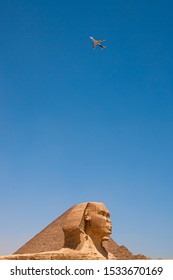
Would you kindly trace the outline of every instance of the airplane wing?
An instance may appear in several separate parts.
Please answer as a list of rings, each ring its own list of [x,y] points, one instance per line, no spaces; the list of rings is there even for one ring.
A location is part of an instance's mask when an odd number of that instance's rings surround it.
[[[107,47],[100,44],[99,42],[98,45],[99,46],[103,49],[105,49]]]

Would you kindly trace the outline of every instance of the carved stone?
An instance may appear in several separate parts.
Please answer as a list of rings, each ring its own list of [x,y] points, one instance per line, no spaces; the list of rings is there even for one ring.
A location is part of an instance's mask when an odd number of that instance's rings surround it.
[[[131,252],[123,246],[119,246],[109,237],[112,232],[112,224],[110,218],[110,214],[106,206],[100,202],[87,202],[75,206],[71,208],[65,213],[23,246],[17,251],[13,255],[2,257],[0,259],[51,259],[70,260],[77,259],[81,260],[93,259],[97,260],[100,259],[146,259],[146,257],[142,255],[133,256]]]

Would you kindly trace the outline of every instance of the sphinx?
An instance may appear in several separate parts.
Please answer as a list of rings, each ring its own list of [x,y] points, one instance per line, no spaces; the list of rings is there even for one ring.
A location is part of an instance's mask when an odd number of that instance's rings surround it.
[[[10,256],[1,256],[0,260],[4,259],[15,260],[89,260],[95,260],[138,259],[149,259],[143,255],[134,255],[124,246],[119,246],[110,236],[112,232],[112,225],[109,211],[103,202],[86,202],[74,206],[69,209],[45,228]]]
[[[116,259],[113,255],[109,253],[107,248],[107,244],[109,240],[109,237],[112,232],[112,224],[110,218],[110,214],[107,208],[103,203],[97,202],[89,202],[77,205],[71,212],[66,221],[63,227],[64,237],[65,238],[64,247],[59,251],[64,253],[67,248],[74,250],[79,253],[87,254],[91,255],[96,258],[105,259]]]

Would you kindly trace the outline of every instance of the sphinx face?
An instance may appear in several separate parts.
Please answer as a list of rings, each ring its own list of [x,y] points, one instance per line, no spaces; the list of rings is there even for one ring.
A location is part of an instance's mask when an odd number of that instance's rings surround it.
[[[89,203],[89,204],[86,210],[85,217],[86,223],[87,221],[86,233],[91,236],[92,235],[100,237],[108,237],[112,232],[112,224],[110,218],[110,214],[108,210],[104,204],[102,203]]]

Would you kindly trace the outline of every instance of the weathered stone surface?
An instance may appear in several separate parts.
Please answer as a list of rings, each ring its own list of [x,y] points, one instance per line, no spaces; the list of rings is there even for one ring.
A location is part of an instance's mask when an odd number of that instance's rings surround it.
[[[2,257],[0,259],[11,259],[15,260],[24,259],[47,259],[72,260],[77,259],[81,260],[98,259],[146,259],[146,257],[142,255],[134,255],[124,246],[120,246],[109,237],[112,232],[112,226],[109,211],[103,203],[93,202],[86,202],[72,207],[62,215],[50,224],[43,230],[19,249],[13,255]]]
[[[53,251],[40,253],[26,254],[18,254],[0,257],[0,260],[105,260],[105,259],[102,255],[97,252],[87,252],[77,251],[69,249],[62,249],[62,251]],[[113,257],[113,258],[110,257],[109,259],[117,259]]]

